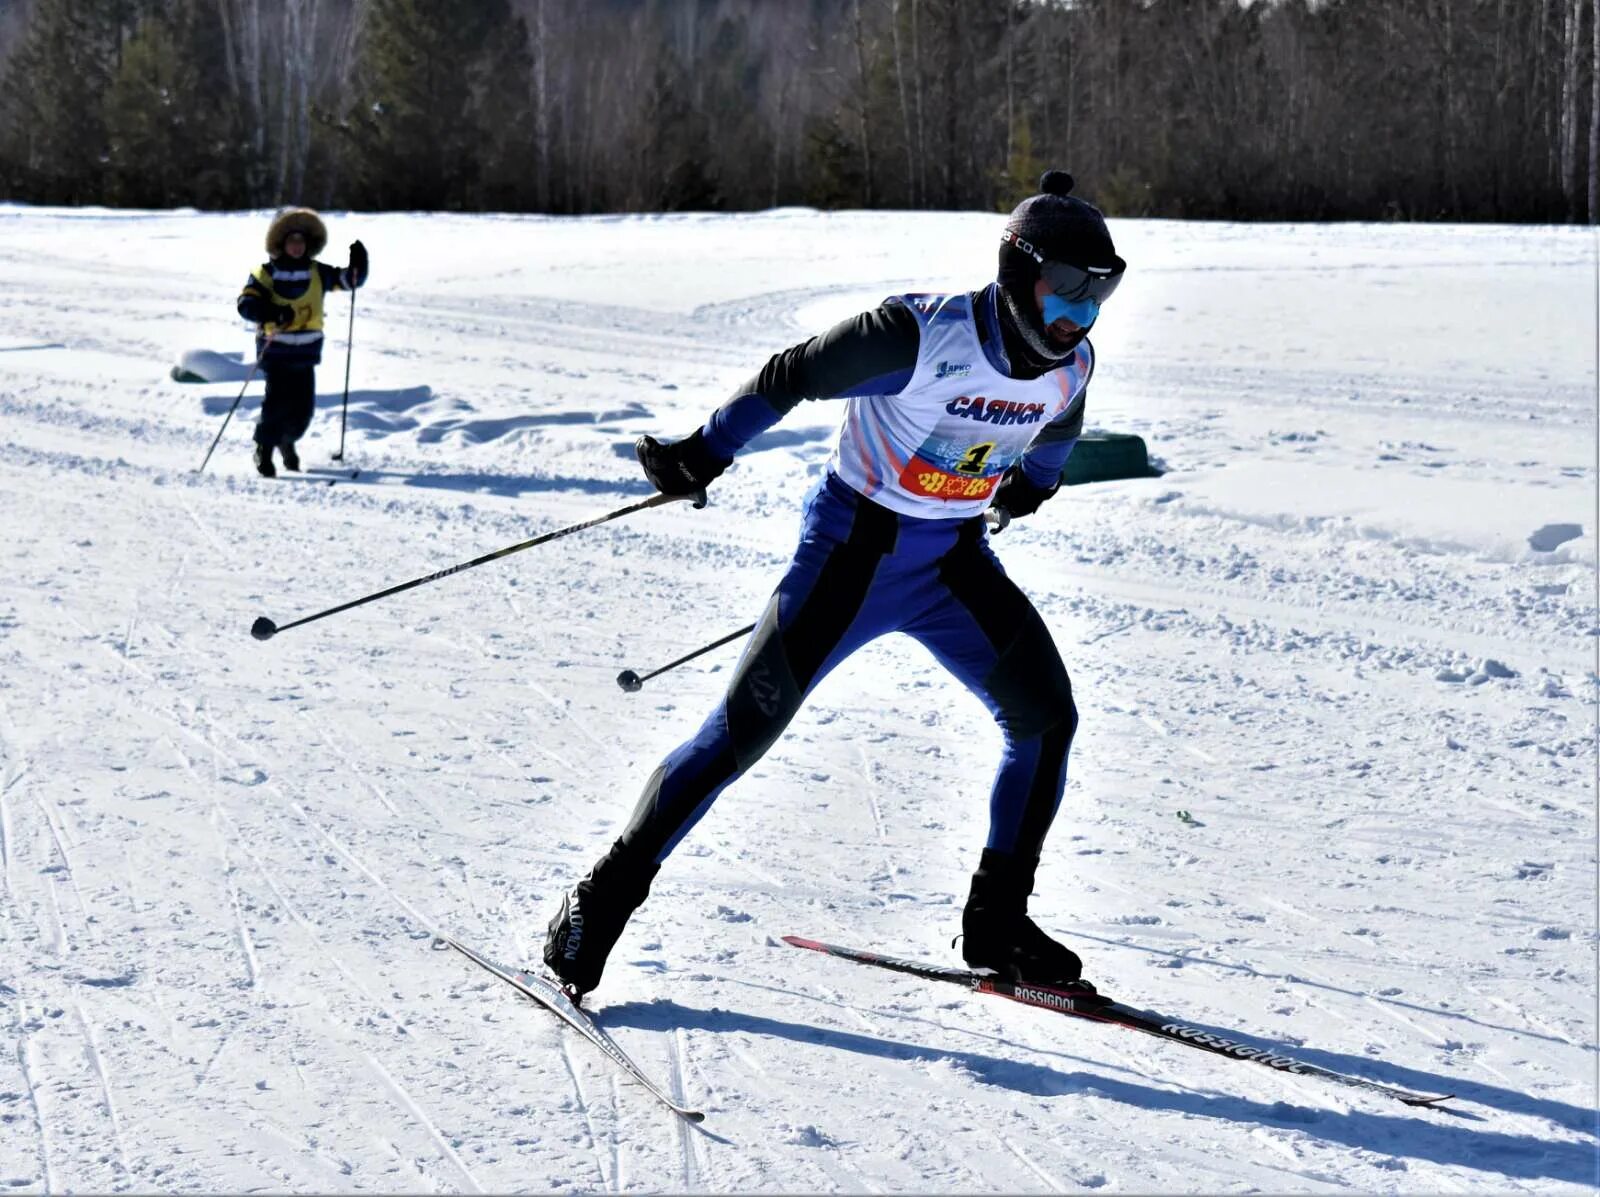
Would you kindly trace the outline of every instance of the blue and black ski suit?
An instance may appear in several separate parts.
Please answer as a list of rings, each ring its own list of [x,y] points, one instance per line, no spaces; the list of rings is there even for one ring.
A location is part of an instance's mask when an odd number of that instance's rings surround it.
[[[653,774],[616,849],[659,866],[727,786],[749,769],[779,737],[809,692],[840,662],[867,642],[892,631],[910,634],[981,699],[1004,732],[1004,751],[991,788],[988,849],[1035,860],[1061,799],[1077,716],[1067,671],[1041,616],[992,554],[983,515],[1006,468],[1018,465],[1035,485],[1052,492],[1081,427],[1094,350],[1085,340],[1060,367],[1041,373],[1011,368],[991,286],[973,294],[901,296],[773,357],[701,430],[708,447],[725,460],[804,399],[845,398],[846,410],[836,452],[824,476],[805,500],[800,542],[732,676],[726,696],[692,737],[671,752]]]

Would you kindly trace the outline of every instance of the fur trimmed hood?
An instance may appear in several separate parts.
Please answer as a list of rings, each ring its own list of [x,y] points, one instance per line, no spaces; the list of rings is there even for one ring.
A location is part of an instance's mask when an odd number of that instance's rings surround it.
[[[270,258],[277,259],[283,255],[285,241],[291,232],[300,232],[307,241],[307,259],[316,258],[327,245],[327,230],[318,213],[311,209],[302,207],[292,207],[281,210],[272,221],[266,236],[265,246]]]

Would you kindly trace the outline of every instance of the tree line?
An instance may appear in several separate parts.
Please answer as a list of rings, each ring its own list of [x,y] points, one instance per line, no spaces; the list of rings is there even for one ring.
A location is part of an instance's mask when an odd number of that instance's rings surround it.
[[[1109,213],[1189,218],[1486,220],[1595,223],[1600,214],[1600,0],[743,0],[59,0],[0,0],[0,198],[40,203],[231,209],[303,203],[334,208],[585,212],[754,209],[784,205],[924,209],[1004,209],[1032,190],[1042,166],[1065,166]]]

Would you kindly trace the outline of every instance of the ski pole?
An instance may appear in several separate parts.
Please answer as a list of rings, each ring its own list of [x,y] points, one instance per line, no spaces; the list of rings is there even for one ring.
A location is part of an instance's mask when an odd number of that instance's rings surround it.
[[[345,438],[347,418],[351,361],[353,354],[353,328],[356,298],[356,291],[352,289],[348,332],[347,333],[347,357],[341,415],[341,433],[339,451],[332,456],[333,461],[342,461],[344,457]]]
[[[203,472],[228,425],[232,415],[241,401],[261,362],[261,360],[277,332],[273,331],[267,335],[261,352],[253,363],[245,381],[228,412],[204,459],[196,472]]]
[[[632,670],[623,670],[617,677],[618,684],[626,692],[632,693],[640,690],[644,681],[648,680],[743,636],[753,631],[757,625],[752,623],[711,643],[705,645],[679,658],[648,673],[641,675]]]
[[[706,506],[705,491],[701,490],[685,495],[668,495],[661,493],[586,521],[571,525],[495,551],[422,577],[409,581],[279,626],[266,616],[258,617],[251,626],[251,635],[258,640],[268,640],[281,631],[315,621],[452,575],[466,570],[601,524],[635,512],[682,499],[691,499],[697,509]]]

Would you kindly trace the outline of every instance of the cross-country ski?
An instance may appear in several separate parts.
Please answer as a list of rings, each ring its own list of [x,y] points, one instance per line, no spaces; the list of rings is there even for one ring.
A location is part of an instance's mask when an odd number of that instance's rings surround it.
[[[826,943],[795,936],[783,936],[784,943],[863,964],[933,980],[960,985],[978,993],[990,994],[1088,1021],[1129,1029],[1226,1057],[1252,1062],[1295,1075],[1318,1077],[1343,1086],[1368,1090],[1413,1106],[1430,1106],[1449,1099],[1449,1095],[1421,1094],[1322,1068],[1277,1050],[1250,1045],[1214,1031],[1126,1006],[1099,995],[1009,980],[990,973],[939,966]]]
[[[704,1114],[683,1105],[667,1093],[642,1070],[590,1016],[579,1008],[558,984],[539,974],[503,965],[481,954],[452,936],[439,934],[434,943],[451,948],[548,1010],[594,1045],[616,1066],[628,1074],[669,1110],[694,1123],[704,1121]]]

